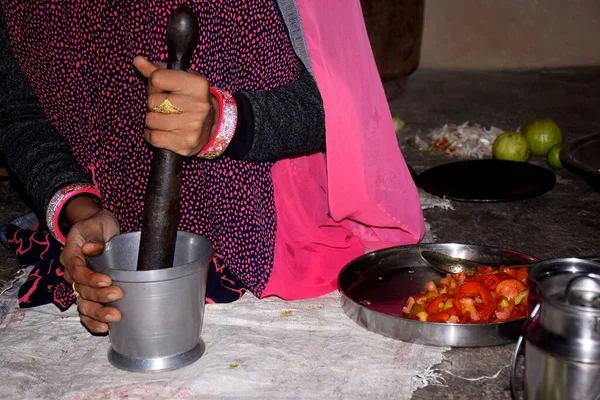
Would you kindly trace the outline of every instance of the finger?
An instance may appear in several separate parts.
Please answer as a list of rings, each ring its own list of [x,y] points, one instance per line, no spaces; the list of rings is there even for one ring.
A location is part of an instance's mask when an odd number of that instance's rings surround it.
[[[120,321],[121,317],[120,311],[113,307],[106,307],[99,303],[79,298],[77,302],[78,306],[78,310],[81,315],[85,316],[102,323],[109,323],[116,322]]]
[[[99,255],[103,252],[105,245],[104,241],[92,240],[90,240],[85,243],[82,247],[82,251],[84,255],[89,256],[95,256]]]
[[[90,332],[95,333],[104,333],[108,332],[108,324],[97,321],[83,315],[80,315],[80,320],[81,322]]]
[[[159,92],[150,94],[148,95],[148,110],[151,110],[164,102],[168,98],[169,102],[182,111],[188,113],[198,113],[202,114],[210,112],[211,103],[208,100],[198,96],[183,95],[176,93],[171,93]]]
[[[149,79],[153,72],[159,69],[159,66],[152,63],[142,56],[136,56],[133,60],[134,67],[145,77]]]
[[[78,310],[80,314],[80,320],[91,332],[98,333],[104,333],[108,331],[108,323],[117,322],[121,319],[121,314],[117,309],[109,307],[105,307],[98,303],[87,301],[82,299],[78,299]]]
[[[171,131],[151,130],[147,129],[145,132],[145,137],[147,141],[155,147],[167,149],[183,156],[189,156],[196,155],[204,146],[208,141],[208,136],[202,136],[194,135],[190,137]]]
[[[65,279],[69,283],[76,282],[81,285],[95,287],[109,287],[112,283],[111,279],[107,275],[95,273],[87,267],[87,263],[84,255],[75,242],[71,244],[67,244],[60,256],[60,261],[65,267]]]
[[[148,93],[155,93],[161,91],[166,91],[191,96],[197,96],[205,99],[209,99],[209,85],[207,80],[201,75],[197,73],[176,70],[160,69],[157,68],[149,78]]]
[[[111,286],[106,288],[95,288],[82,285],[76,283],[75,288],[79,293],[81,299],[99,303],[109,303],[120,299],[123,297],[123,293],[120,288],[115,286]]]
[[[166,114],[154,112],[149,112],[146,116],[146,127],[151,130],[156,130],[176,132],[197,132],[198,134],[202,132],[204,128],[204,123],[206,119],[206,115],[200,114]]]
[[[111,278],[104,274],[95,273],[86,266],[85,262],[70,260],[66,262],[70,265],[66,269],[71,282],[76,282],[78,288],[79,287],[88,286],[94,288],[103,288],[111,286],[112,282]]]

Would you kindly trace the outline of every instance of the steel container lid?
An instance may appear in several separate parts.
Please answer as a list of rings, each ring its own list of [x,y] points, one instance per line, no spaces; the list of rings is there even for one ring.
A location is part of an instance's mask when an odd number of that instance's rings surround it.
[[[558,258],[554,259],[551,259],[537,263],[529,267],[528,273],[530,278],[538,285],[545,279],[556,275],[567,274],[584,274],[591,273],[600,274],[600,263],[588,260],[576,258]]]
[[[592,273],[564,273],[544,278],[540,283],[540,292],[541,298],[539,314],[525,324],[523,331],[524,337],[535,346],[551,354],[568,360],[589,363],[600,363],[600,274]]]

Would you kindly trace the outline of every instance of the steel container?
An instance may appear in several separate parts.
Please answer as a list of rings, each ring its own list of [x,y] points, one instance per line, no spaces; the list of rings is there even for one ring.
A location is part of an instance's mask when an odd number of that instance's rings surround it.
[[[539,281],[539,302],[524,325],[513,359],[513,368],[511,376],[514,396],[518,399],[518,392],[516,382],[516,363],[521,344],[524,344],[525,358],[524,387],[525,397],[530,400],[552,399],[595,400],[600,399],[600,273],[600,264],[582,263],[575,259],[563,259],[562,261],[552,260],[554,264],[552,268],[548,265],[543,268],[547,273]],[[535,266],[532,272],[536,274],[542,270],[535,271]]]
[[[141,372],[161,371],[177,369],[193,363],[201,357],[205,349],[201,334],[204,311],[207,273],[212,256],[212,246],[208,240],[199,235],[179,231],[177,235],[174,266],[158,270],[136,271],[140,236],[140,231],[117,236],[108,242],[102,255],[89,258],[90,266],[94,271],[108,275],[116,286],[123,290],[123,298],[106,305],[118,309],[123,316],[120,322],[109,324],[109,334],[111,345],[108,355],[109,362],[118,368],[130,371]]]

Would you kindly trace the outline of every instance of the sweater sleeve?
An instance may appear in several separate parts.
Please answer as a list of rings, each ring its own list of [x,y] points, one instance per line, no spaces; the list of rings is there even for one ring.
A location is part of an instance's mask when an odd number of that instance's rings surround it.
[[[76,161],[65,141],[51,125],[28,84],[27,79],[19,68],[12,53],[3,17],[0,13],[0,151],[3,155],[12,177],[19,183],[29,197],[36,212],[43,217],[51,198],[59,189],[71,183],[78,182],[91,183],[90,179]]]
[[[300,78],[295,81],[281,87],[268,91],[235,93],[234,97],[238,108],[238,124],[233,138],[224,155],[237,159],[248,161],[272,161],[325,151],[325,118],[322,99],[315,81],[305,66],[301,66]]]

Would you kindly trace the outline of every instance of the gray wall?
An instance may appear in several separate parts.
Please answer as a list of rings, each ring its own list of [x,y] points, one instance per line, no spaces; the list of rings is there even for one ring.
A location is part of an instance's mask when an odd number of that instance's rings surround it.
[[[477,69],[552,67],[569,66],[587,66],[600,64],[600,0],[426,0],[424,29],[420,68],[444,68]]]

